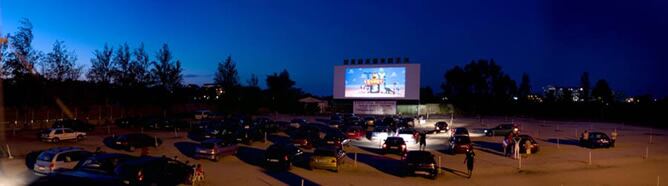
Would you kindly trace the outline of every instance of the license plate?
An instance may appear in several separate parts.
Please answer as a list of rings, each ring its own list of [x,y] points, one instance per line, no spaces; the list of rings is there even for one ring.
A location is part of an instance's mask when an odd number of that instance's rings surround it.
[[[38,170],[45,170],[45,167],[38,167]]]
[[[355,135],[355,133],[346,133],[349,135]]]
[[[249,129],[251,127],[247,126],[244,126],[245,129]]]
[[[279,162],[279,160],[275,159],[268,159],[269,162]]]
[[[119,142],[116,142],[116,144],[120,144],[119,145],[123,143]]]
[[[334,142],[332,141],[328,141],[327,144],[334,144]]]
[[[203,153],[207,153],[209,152],[205,150],[201,150],[198,152]]]
[[[398,147],[389,147],[392,149],[398,149]]]
[[[429,172],[423,171],[414,171],[415,174],[420,174],[429,175]]]

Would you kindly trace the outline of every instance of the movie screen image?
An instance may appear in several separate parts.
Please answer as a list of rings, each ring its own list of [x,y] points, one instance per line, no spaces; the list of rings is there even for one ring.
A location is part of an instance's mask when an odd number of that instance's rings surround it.
[[[345,98],[402,98],[405,96],[406,78],[406,67],[360,67],[358,68],[346,68],[345,77]]]

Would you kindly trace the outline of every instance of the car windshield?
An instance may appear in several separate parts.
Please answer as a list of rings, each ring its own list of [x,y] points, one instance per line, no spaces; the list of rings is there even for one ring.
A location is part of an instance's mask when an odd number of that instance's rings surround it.
[[[468,132],[469,131],[465,128],[458,128],[455,130],[455,134],[467,134]]]
[[[37,159],[41,161],[51,161],[53,159],[54,155],[55,154],[49,153],[41,153],[38,157]]]
[[[335,151],[330,150],[316,149],[314,152],[314,156],[335,156]]]

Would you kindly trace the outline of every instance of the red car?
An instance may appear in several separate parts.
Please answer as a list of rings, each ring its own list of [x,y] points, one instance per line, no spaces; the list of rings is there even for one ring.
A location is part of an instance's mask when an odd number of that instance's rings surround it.
[[[346,136],[350,139],[354,139],[358,140],[364,137],[365,137],[366,133],[367,132],[360,127],[358,126],[353,126],[348,128],[347,128],[345,132]]]
[[[465,136],[461,135],[463,136],[454,136],[450,138],[449,143],[449,152],[452,154],[462,153],[466,153],[469,149],[473,149],[472,143],[469,137],[470,136]]]

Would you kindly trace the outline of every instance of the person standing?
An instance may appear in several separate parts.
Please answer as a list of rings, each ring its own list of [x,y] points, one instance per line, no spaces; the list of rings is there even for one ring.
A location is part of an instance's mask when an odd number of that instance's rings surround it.
[[[527,156],[531,154],[532,153],[531,148],[532,150],[533,145],[529,139],[528,138],[525,142],[524,147],[525,147],[525,151]]]
[[[426,146],[426,132],[422,131],[424,132],[420,132],[419,136],[419,140],[420,150],[425,150]]]
[[[589,144],[589,132],[586,130],[584,130],[581,137],[581,145],[586,146],[590,145]]]
[[[611,147],[615,147],[615,142],[617,138],[618,134],[616,129],[614,129],[611,134]]]
[[[471,178],[474,165],[474,161],[475,153],[474,154],[473,149],[468,149],[466,153],[465,163],[467,166],[468,174],[468,178]]]

